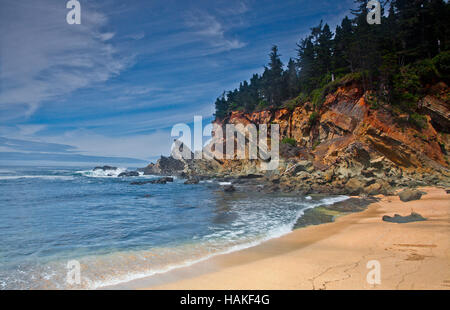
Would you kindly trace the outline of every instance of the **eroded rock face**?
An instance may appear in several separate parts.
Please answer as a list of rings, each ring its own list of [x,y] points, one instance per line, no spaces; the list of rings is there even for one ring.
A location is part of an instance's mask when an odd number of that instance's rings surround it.
[[[419,102],[419,108],[421,112],[430,115],[431,119],[431,124],[432,122],[434,128],[441,132],[450,133],[450,106],[449,101],[445,102],[433,96],[427,96]],[[439,85],[439,88],[443,89],[447,89],[446,92],[448,92],[448,87],[443,83],[439,83],[445,85]]]
[[[217,150],[211,150],[212,159],[204,160],[191,159],[187,160],[179,160],[169,157],[163,157],[155,164],[151,164],[143,170],[146,174],[169,175],[178,175],[184,177],[194,184],[197,177],[218,178],[233,178],[240,183],[248,183],[242,176],[257,175],[259,178],[253,180],[254,190],[266,192],[295,192],[301,194],[321,193],[361,195],[394,195],[395,189],[428,185],[450,186],[450,172],[445,155],[450,143],[449,135],[438,131],[436,123],[447,126],[448,115],[440,105],[435,102],[430,103],[434,97],[424,98],[429,104],[421,107],[430,111],[426,119],[427,125],[422,129],[414,127],[406,120],[394,115],[389,106],[372,109],[365,99],[370,95],[354,85],[348,85],[338,89],[335,93],[328,95],[322,107],[312,115],[314,110],[311,103],[306,103],[291,110],[285,109],[262,111],[252,113],[234,112],[226,119],[216,120],[215,124],[224,128],[227,124],[255,125],[266,124],[269,132],[271,124],[279,124],[281,139],[291,138],[297,143],[280,143],[280,159],[278,169],[267,171],[261,169],[261,160],[247,159],[239,160],[225,159],[217,154]],[[431,109],[446,119],[438,121]],[[227,142],[225,136],[218,140],[225,146]],[[270,145],[270,137],[266,144]]]
[[[297,143],[298,150],[282,148],[282,154],[287,158],[312,156],[316,166],[325,167],[335,166],[344,161],[355,161],[366,167],[370,161],[381,156],[396,166],[410,169],[425,168],[436,163],[448,168],[443,146],[446,145],[446,136],[439,135],[436,129],[442,131],[442,127],[450,128],[449,113],[449,105],[434,97],[428,95],[420,104],[422,110],[428,114],[426,128],[416,128],[407,122],[402,122],[387,109],[381,107],[375,110],[371,109],[365,98],[370,95],[353,84],[340,88],[334,93],[327,96],[316,117],[316,121],[312,123],[310,119],[313,110],[310,103],[297,107],[292,111],[281,109],[273,111],[264,111],[247,114],[240,112],[235,112],[227,119],[220,121],[222,125],[227,123],[247,125],[251,123],[256,124],[280,124],[281,139],[286,137],[294,139]]]

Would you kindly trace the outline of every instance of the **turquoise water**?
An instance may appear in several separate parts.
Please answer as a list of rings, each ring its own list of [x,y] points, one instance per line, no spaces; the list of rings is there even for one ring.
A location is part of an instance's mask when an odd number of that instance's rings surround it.
[[[332,197],[316,199],[289,195],[265,195],[243,191],[230,194],[222,191],[218,182],[209,180],[197,185],[183,185],[184,180],[179,179],[165,185],[151,184],[140,186],[130,185],[131,181],[157,178],[153,176],[129,178],[117,178],[118,171],[109,176],[102,172],[95,172],[85,168],[13,167],[0,167],[0,289],[46,289],[95,288],[119,283],[192,264],[212,256],[245,248],[282,235],[291,231],[296,221],[305,209],[346,199],[346,197]],[[81,266],[81,285],[71,285],[66,282],[67,264],[71,260],[78,260]]]

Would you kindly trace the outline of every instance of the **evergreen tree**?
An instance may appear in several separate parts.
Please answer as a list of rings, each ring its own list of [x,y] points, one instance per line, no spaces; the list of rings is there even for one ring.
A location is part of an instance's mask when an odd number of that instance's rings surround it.
[[[269,104],[275,106],[280,106],[282,99],[282,89],[283,81],[282,77],[283,73],[283,65],[281,61],[280,56],[278,52],[278,48],[275,44],[272,48],[270,55],[270,61],[268,67],[265,67],[265,71],[263,75],[264,84],[263,88],[264,96]]]
[[[284,74],[284,82],[285,86],[286,98],[292,98],[298,95],[299,89],[299,84],[297,68],[295,61],[291,58],[290,59],[288,63],[287,69]]]

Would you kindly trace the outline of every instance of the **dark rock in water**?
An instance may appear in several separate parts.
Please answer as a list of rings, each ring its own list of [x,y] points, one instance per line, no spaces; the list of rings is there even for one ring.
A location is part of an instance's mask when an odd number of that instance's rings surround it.
[[[137,185],[154,184],[165,184],[169,182],[173,182],[175,180],[171,177],[165,177],[156,180],[144,181],[140,181],[132,182],[129,184],[133,185]]]
[[[101,166],[103,167],[98,166],[100,167],[96,167],[92,170],[96,171],[100,170],[104,171],[115,170],[119,169],[117,167],[107,166]]]
[[[127,172],[124,172],[119,174],[118,177],[138,177],[139,175],[140,174],[136,171],[131,171]]]
[[[155,180],[149,181],[150,184],[165,184],[169,182],[173,182],[174,179],[171,177],[165,177]]]
[[[249,175],[244,175],[237,177],[240,179],[257,179],[265,177],[262,175],[252,174],[247,174]]]
[[[298,228],[305,227],[311,225],[320,225],[318,224],[333,222],[336,216],[351,213],[360,212],[366,209],[368,205],[378,201],[380,199],[373,197],[367,198],[351,198],[344,201],[338,202],[332,205],[317,207],[318,208],[309,209],[304,212],[303,216],[299,218],[294,227],[294,228]]]
[[[129,183],[132,185],[143,185],[148,184],[151,182],[149,181],[136,181],[134,182]]]
[[[226,192],[232,192],[236,191],[235,187],[232,185],[227,185],[223,186],[223,191]]]
[[[401,216],[397,214],[394,215],[394,217],[387,216],[383,216],[383,221],[394,223],[400,223],[398,224],[406,223],[422,221],[425,221],[428,220],[420,215],[420,214],[413,212],[408,216]]]
[[[305,211],[303,215],[296,223],[294,228],[299,228],[308,226],[313,225],[320,225],[320,224],[333,222],[334,216],[320,212],[320,210],[316,208],[312,208],[314,209],[309,209]]]
[[[183,183],[187,185],[192,184],[199,184],[200,180],[198,177],[193,177],[191,178],[190,178],[186,181]]]
[[[144,194],[144,198],[152,198],[153,196],[149,194],[145,195]]]
[[[330,210],[347,213],[359,212],[364,210],[371,204],[379,201],[379,199],[374,197],[370,197],[366,198],[350,198],[344,201],[338,202],[326,207],[329,211]]]
[[[172,177],[164,177],[160,179],[159,180],[171,183],[174,182],[174,178]]]
[[[407,202],[416,200],[420,200],[423,194],[423,192],[415,190],[414,190],[407,189],[399,193],[400,200],[404,202]]]

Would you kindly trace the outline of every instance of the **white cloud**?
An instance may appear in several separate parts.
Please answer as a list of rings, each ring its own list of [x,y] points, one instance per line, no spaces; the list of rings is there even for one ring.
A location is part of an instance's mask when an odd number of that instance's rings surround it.
[[[9,115],[2,114],[2,119],[14,118],[33,114],[40,104],[46,101],[57,99],[81,88],[105,81],[118,74],[133,62],[131,58],[120,56],[116,47],[108,42],[116,35],[112,32],[105,32],[101,30],[108,22],[107,17],[100,13],[93,11],[85,4],[82,11],[82,25],[68,25],[65,20],[67,11],[63,5],[51,0],[35,2],[32,6],[21,0],[2,3],[0,15],[0,65],[0,84],[2,88],[0,92],[0,108],[7,111],[6,107],[17,106],[16,112]]]
[[[144,159],[154,158],[163,154],[169,154],[171,146],[173,140],[170,136],[170,131],[155,131],[154,133],[148,134],[129,136],[119,136],[111,137],[102,135],[86,129],[77,129],[79,130],[70,131],[60,136],[51,137],[47,137],[45,141],[61,144],[68,144],[77,148],[80,153],[84,155],[104,156],[106,153],[109,156],[126,157]]]
[[[215,48],[215,52],[226,51],[237,49],[241,48],[246,46],[246,43],[234,38],[231,39],[226,37],[226,29],[223,23],[220,22],[217,17],[207,13],[203,12],[191,12],[188,16],[186,21],[186,25],[191,28],[194,34],[202,38],[208,42],[211,46]]]

